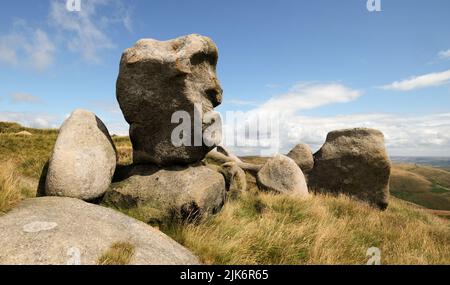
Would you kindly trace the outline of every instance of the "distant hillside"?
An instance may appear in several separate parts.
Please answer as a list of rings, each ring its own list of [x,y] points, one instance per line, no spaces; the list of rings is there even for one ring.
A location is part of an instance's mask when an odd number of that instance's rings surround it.
[[[450,172],[446,170],[417,164],[395,164],[392,170],[390,187],[391,195],[396,197],[425,207],[430,209],[450,211]]]
[[[443,168],[450,170],[450,157],[416,157],[396,156],[392,156],[391,159],[394,163],[406,164],[404,163],[415,164],[425,165]]]

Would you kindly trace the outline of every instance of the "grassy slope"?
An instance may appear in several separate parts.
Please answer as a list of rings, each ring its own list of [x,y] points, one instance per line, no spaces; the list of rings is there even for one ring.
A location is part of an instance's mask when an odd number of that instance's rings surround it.
[[[23,128],[19,125],[12,123],[0,123],[0,161],[8,159],[13,160],[17,164],[20,171],[24,176],[36,179],[39,179],[43,168],[47,161],[53,148],[58,132],[57,130],[43,130]],[[17,135],[15,134],[21,131],[29,131],[33,136],[25,136]]]
[[[238,199],[227,203],[222,212],[194,225],[173,225],[162,230],[195,252],[205,263],[220,264],[332,264],[341,263],[364,264],[367,260],[365,253],[368,247],[377,246],[382,250],[382,263],[409,264],[450,263],[450,225],[448,221],[439,218],[409,203],[393,198],[387,211],[381,212],[346,197],[331,197],[316,195],[303,199],[259,193],[255,191],[255,185],[249,176],[252,190]],[[33,196],[32,187],[23,187],[27,181],[37,181],[44,166],[49,157],[57,134],[56,130],[39,130],[27,129],[33,136],[18,136],[14,134],[25,129],[19,126],[0,123],[0,170],[0,203],[0,213],[10,209],[16,202],[23,198]],[[415,185],[421,185],[421,191],[430,187],[429,179],[434,179],[440,186],[447,187],[448,176],[443,173],[434,173],[432,169],[407,169],[399,168],[399,176],[394,172],[393,181],[403,178],[402,189],[412,190]],[[114,140],[118,149],[121,164],[131,163],[131,151],[129,138],[116,137]],[[263,163],[263,158],[252,158]],[[441,193],[442,189],[433,191]]]
[[[402,199],[422,206],[430,209],[450,211],[450,172],[446,170],[425,166],[410,164],[395,165],[392,171],[390,190],[392,195]]]

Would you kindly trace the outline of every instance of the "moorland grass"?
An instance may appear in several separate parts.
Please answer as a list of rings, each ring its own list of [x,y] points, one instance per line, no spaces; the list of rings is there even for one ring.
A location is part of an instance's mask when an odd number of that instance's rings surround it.
[[[202,261],[208,264],[365,264],[368,259],[366,252],[369,247],[378,247],[381,251],[381,260],[383,264],[450,264],[450,223],[398,199],[393,198],[387,211],[383,212],[372,208],[365,204],[344,196],[336,197],[320,195],[312,195],[308,198],[299,198],[261,193],[257,194],[249,192],[238,199],[228,202],[220,213],[198,224],[176,225],[162,230],[201,257]]]

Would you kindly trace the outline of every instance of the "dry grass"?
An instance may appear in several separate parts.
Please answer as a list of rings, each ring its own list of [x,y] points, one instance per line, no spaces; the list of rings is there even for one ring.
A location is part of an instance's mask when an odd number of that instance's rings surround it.
[[[128,265],[133,257],[135,252],[135,246],[127,242],[116,242],[99,258],[97,263],[100,265]]]
[[[5,213],[10,210],[19,202],[23,199],[23,194],[20,185],[17,172],[16,167],[13,161],[9,160],[0,163],[0,215]]]
[[[24,128],[19,125],[10,123],[0,123],[0,158],[3,160],[11,159],[15,161],[18,170],[23,176],[35,179],[39,179],[41,175],[42,171],[50,156],[57,136],[58,130],[43,130]],[[25,136],[17,135],[15,134],[20,131],[26,131],[31,133],[31,136]]]
[[[175,226],[164,231],[197,254],[206,264],[365,264],[368,259],[366,255],[367,249],[374,246],[380,248],[382,255],[382,264],[450,264],[450,223],[394,198],[387,212],[381,212],[347,197],[332,197],[312,194],[309,198],[299,198],[273,195],[265,193],[248,193],[238,200],[229,202],[219,214],[197,225]]]
[[[128,165],[132,163],[132,147],[130,146],[120,146],[116,148],[118,156],[118,164],[121,165]]]
[[[118,164],[121,165],[128,165],[132,163],[132,146],[129,137],[125,137],[115,136],[113,138],[114,144],[115,144],[118,156]]]

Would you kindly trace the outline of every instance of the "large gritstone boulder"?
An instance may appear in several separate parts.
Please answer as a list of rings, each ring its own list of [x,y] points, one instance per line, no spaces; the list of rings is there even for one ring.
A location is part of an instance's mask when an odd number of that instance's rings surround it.
[[[134,250],[128,264],[155,265],[184,265],[199,264],[198,260],[193,254],[161,232],[144,223],[129,217],[114,210],[87,203],[77,199],[57,197],[45,197],[25,200],[16,208],[4,216],[0,217],[0,265],[94,265],[98,263],[101,256],[108,252],[114,244],[125,243]]]
[[[362,128],[350,129],[334,131],[328,134],[326,141],[320,150],[314,155],[315,163],[313,170],[309,176],[309,187],[315,191],[323,193],[348,194],[376,206],[381,209],[385,209],[388,205],[389,189],[389,183],[391,164],[386,151],[385,147],[383,134],[378,130]]]
[[[222,103],[222,90],[216,74],[216,66],[218,59],[218,49],[212,40],[206,37],[198,35],[189,35],[168,41],[159,41],[151,39],[141,39],[131,48],[125,50],[120,63],[120,71],[117,82],[117,98],[125,118],[130,125],[130,136],[133,146],[133,158],[135,163],[151,163],[163,166],[189,164],[202,160],[207,153],[221,140],[221,133],[208,133],[208,128],[216,124],[219,130],[221,124],[219,115],[212,109]],[[187,131],[177,130],[181,124],[188,127]],[[207,133],[213,138],[202,138]]]
[[[49,164],[45,185],[45,191],[47,196],[58,196],[76,198],[84,200],[93,200],[103,195],[110,185],[116,166],[116,150],[106,127],[95,114],[84,110],[76,110],[71,115],[64,123],[59,132]]]
[[[221,174],[205,166],[173,167],[163,169],[150,165],[132,165],[119,170],[116,176],[117,182],[113,183],[103,199],[103,204],[120,209],[124,209],[128,212],[137,214],[141,220],[151,224],[158,225],[165,224],[174,220],[193,221],[210,214],[218,212],[223,206],[226,195],[225,179]]]

